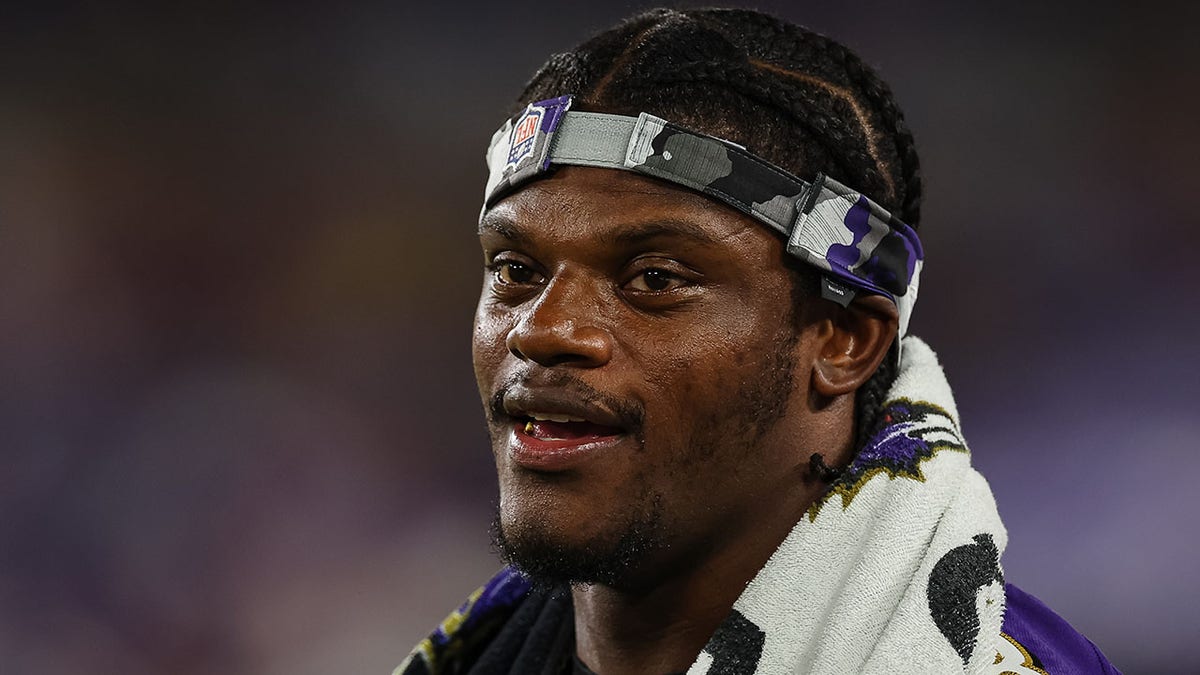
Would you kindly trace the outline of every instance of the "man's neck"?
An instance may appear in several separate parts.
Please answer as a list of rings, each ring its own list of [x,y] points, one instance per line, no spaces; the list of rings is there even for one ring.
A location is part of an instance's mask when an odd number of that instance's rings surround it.
[[[576,651],[581,660],[596,672],[605,675],[684,672],[688,668],[728,612],[735,598],[714,598],[707,606],[688,603],[682,598],[664,591],[641,597],[630,597],[603,585],[574,588]]]

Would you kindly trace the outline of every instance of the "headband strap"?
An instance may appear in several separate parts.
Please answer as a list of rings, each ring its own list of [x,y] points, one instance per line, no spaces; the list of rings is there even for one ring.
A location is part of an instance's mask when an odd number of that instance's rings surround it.
[[[573,97],[569,95],[530,104],[514,123],[511,119],[493,135],[487,156],[490,173],[485,193],[485,209],[518,186],[558,165],[577,165],[627,170],[649,175],[699,191],[759,220],[786,238],[788,254],[824,271],[821,294],[846,306],[859,291],[883,295],[894,301],[899,312],[899,338],[905,336],[917,292],[924,255],[916,232],[870,199],[820,173],[809,183],[728,141],[691,131],[646,113],[635,117],[569,110]]]

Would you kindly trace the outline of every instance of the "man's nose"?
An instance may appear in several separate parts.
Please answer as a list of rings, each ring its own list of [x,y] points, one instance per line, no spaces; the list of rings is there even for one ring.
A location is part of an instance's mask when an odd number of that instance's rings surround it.
[[[611,359],[613,348],[613,335],[602,323],[604,299],[592,288],[587,280],[572,280],[561,276],[553,279],[544,289],[536,301],[526,307],[506,338],[506,344],[511,353],[522,360],[528,360],[547,367],[562,365],[582,367],[600,367]]]

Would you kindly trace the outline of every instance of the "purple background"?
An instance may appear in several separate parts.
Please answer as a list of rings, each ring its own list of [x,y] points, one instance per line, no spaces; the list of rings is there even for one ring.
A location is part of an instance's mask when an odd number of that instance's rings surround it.
[[[469,360],[469,327],[482,270],[473,230],[485,178],[482,153],[510,100],[541,62],[643,4],[555,5],[391,2],[344,7],[220,3],[185,9],[40,3],[0,11],[0,664],[5,673],[304,675],[389,672],[413,643],[494,569],[486,534],[495,487]],[[956,389],[967,437],[1011,531],[1007,577],[1047,602],[1099,644],[1126,673],[1200,673],[1198,583],[1200,320],[1195,288],[1200,180],[1198,5],[947,3],[760,3],[853,45],[891,81],[920,144],[928,185],[922,234],[928,259],[912,330],[938,349]]]

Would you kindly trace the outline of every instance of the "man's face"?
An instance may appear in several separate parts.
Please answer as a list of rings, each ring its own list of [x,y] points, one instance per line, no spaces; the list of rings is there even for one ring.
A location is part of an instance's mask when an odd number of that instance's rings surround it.
[[[808,377],[803,365],[810,357],[804,311],[792,306],[792,279],[782,264],[782,241],[755,221],[698,194],[628,172],[566,166],[548,178],[533,182],[486,211],[481,221],[481,241],[487,269],[475,320],[473,351],[477,381],[487,413],[500,488],[499,524],[501,552],[527,571],[560,580],[636,584],[713,553],[753,528],[756,510],[800,481],[808,403]]]

